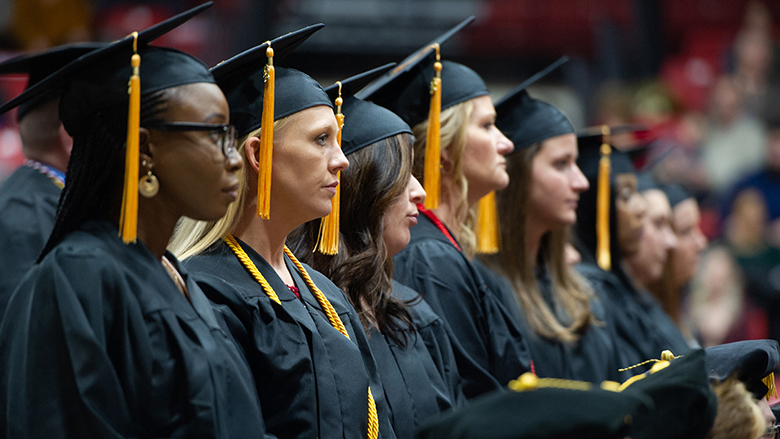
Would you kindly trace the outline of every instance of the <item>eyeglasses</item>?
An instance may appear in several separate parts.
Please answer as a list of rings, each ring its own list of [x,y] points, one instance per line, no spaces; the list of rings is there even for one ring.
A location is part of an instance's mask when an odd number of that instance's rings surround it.
[[[168,132],[205,131],[209,131],[212,139],[220,148],[225,157],[229,158],[236,152],[235,147],[237,136],[237,132],[234,125],[187,122],[160,122],[147,126],[147,128]]]
[[[775,425],[767,428],[763,436],[761,437],[777,438],[780,431],[780,425]]]

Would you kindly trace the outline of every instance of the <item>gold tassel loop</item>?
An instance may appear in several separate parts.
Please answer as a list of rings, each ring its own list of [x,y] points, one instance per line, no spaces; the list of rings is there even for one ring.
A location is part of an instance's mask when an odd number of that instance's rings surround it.
[[[125,165],[125,178],[119,226],[119,235],[125,244],[136,242],[137,234],[138,194],[139,166],[139,141],[140,119],[140,66],[141,58],[137,51],[137,43],[138,33],[133,31],[133,54],[131,58],[132,74],[128,83],[128,89],[129,99]]]
[[[441,96],[442,92],[441,75],[442,65],[440,61],[440,49],[438,44],[433,44],[433,47],[436,52],[436,61],[434,64],[435,75],[430,84],[430,89],[431,97],[428,120],[428,127],[426,141],[426,149],[424,163],[424,188],[427,194],[423,205],[428,209],[434,209],[439,206],[440,198],[440,132],[441,124],[440,120],[441,108]]]
[[[509,389],[517,392],[532,391],[541,388],[556,388],[574,390],[591,390],[594,384],[587,382],[554,378],[539,378],[531,372],[526,372],[515,380],[510,381],[508,385]]]
[[[610,183],[611,163],[610,158],[611,152],[610,141],[609,137],[610,133],[609,127],[603,126],[602,133],[601,158],[599,164],[597,195],[597,224],[596,228],[597,238],[597,247],[596,252],[597,262],[600,268],[606,271],[611,271],[610,234],[610,226],[609,222],[610,208]]]
[[[316,250],[323,254],[330,255],[334,255],[338,254],[339,240],[340,206],[340,184],[336,188],[336,192],[331,201],[332,205],[331,212],[321,220],[317,242]],[[336,111],[336,118],[338,127],[337,142],[341,149],[341,140],[345,117],[341,110],[343,104],[343,100],[341,96],[342,83],[337,81],[339,89],[339,96],[335,99]],[[336,175],[340,183],[340,170]]]
[[[495,190],[480,199],[478,206],[478,213],[476,225],[477,253],[484,254],[495,254],[499,252],[500,248],[500,226],[498,218]]]
[[[259,161],[258,183],[257,216],[264,219],[270,219],[270,201],[272,166],[273,143],[274,108],[275,92],[275,69],[273,65],[273,61],[274,51],[271,47],[270,41],[267,41],[268,46],[266,53],[268,60],[264,70],[264,88],[263,107],[261,121]]]
[[[762,382],[767,386],[768,390],[766,397],[767,401],[772,397],[778,397],[777,392],[775,384],[774,374],[773,372],[763,378]]]

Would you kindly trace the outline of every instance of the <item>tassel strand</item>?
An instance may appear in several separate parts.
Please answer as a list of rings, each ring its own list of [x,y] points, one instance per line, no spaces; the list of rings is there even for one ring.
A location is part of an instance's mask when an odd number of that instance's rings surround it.
[[[273,65],[274,50],[271,48],[269,40],[266,52],[268,59],[264,73],[264,90],[263,107],[261,121],[258,185],[257,216],[263,219],[270,219],[270,199],[272,168],[274,111],[275,89],[275,69]]]
[[[435,75],[431,82],[430,87],[431,97],[428,120],[428,127],[426,141],[426,149],[424,163],[424,188],[427,195],[424,202],[424,206],[428,209],[434,209],[439,206],[440,198],[440,130],[441,98],[442,92],[441,75],[442,65],[440,61],[440,52],[438,43],[432,46],[436,52],[436,61],[434,64]]]
[[[137,43],[138,33],[133,31],[133,54],[131,58],[132,74],[128,83],[128,92],[129,96],[125,167],[125,178],[119,226],[119,235],[125,244],[136,242],[137,234],[139,162],[140,100],[140,66],[141,58],[137,51]]]

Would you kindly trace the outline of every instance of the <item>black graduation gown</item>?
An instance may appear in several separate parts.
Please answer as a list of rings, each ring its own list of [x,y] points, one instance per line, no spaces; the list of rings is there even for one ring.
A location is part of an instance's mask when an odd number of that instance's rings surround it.
[[[11,438],[118,438],[141,437],[231,438],[262,437],[265,429],[249,366],[231,337],[222,329],[207,298],[187,274],[182,271],[191,299],[191,304],[177,288],[161,264],[142,243],[126,245],[117,237],[117,228],[108,222],[89,222],[68,236],[25,276],[9,302],[8,311],[0,329],[0,362],[4,369],[0,383],[0,436]],[[175,257],[168,253],[168,259],[177,264]]]
[[[618,356],[615,345],[614,332],[600,300],[595,296],[591,301],[591,312],[602,323],[591,325],[588,329],[575,343],[568,344],[539,336],[530,326],[508,280],[491,270],[479,261],[474,262],[483,275],[491,291],[495,291],[507,308],[512,310],[526,336],[531,358],[534,366],[534,371],[539,377],[567,379],[599,383],[605,380],[620,381],[623,376],[619,373]],[[548,306],[561,322],[566,322],[569,318],[555,303],[549,274],[543,269],[537,269],[536,274],[537,285]]]
[[[411,239],[409,245],[394,257],[394,278],[420,293],[434,311],[444,320],[453,340],[453,346],[466,397],[472,398],[494,389],[504,387],[511,381],[530,369],[530,357],[524,337],[511,314],[488,289],[482,277],[469,259],[453,245],[428,217],[421,215],[418,224],[411,228]]]
[[[608,316],[613,321],[619,366],[628,367],[650,359],[659,359],[663,350],[670,350],[676,355],[684,354],[690,349],[680,331],[656,301],[646,292],[636,290],[621,269],[613,269],[613,272],[606,272],[588,261],[577,266],[577,270],[590,281],[604,305]],[[637,370],[624,372],[623,379],[636,374]]]
[[[24,275],[33,265],[48,239],[53,227],[56,210],[61,191],[48,177],[39,171],[27,166],[20,166],[0,187],[0,320],[11,294]]]
[[[368,388],[370,383],[377,406],[379,418],[380,437],[393,437],[388,410],[374,360],[364,331],[357,315],[343,292],[321,274],[305,265],[312,279],[333,305],[350,335],[350,340],[332,327],[317,301],[290,260],[284,257],[304,301],[299,300],[265,260],[249,246],[239,240],[242,247],[272,287],[282,302],[281,306],[272,301],[224,242],[219,241],[204,253],[186,260],[184,264],[209,298],[225,317],[229,330],[243,349],[254,374],[268,432],[280,438],[366,438],[368,422]]]
[[[464,399],[450,341],[442,321],[415,291],[393,280],[393,295],[400,300],[406,302],[413,301],[408,308],[417,332],[407,334],[407,342],[405,347],[401,347],[394,341],[374,328],[369,329],[369,342],[377,363],[390,410],[395,433],[398,438],[414,438],[415,429],[429,418],[462,403]]]

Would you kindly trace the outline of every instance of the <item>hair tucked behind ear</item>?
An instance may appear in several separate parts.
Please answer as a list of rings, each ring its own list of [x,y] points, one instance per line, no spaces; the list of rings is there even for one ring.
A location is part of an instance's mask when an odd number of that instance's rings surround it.
[[[197,255],[209,248],[216,242],[234,231],[244,211],[250,203],[247,195],[252,193],[249,188],[250,176],[249,165],[245,164],[236,172],[236,176],[239,181],[239,185],[236,201],[230,204],[226,213],[222,218],[216,221],[199,221],[184,217],[179,220],[168,248],[174,254],[181,260]],[[246,143],[250,137],[259,137],[261,128],[257,128],[239,139],[237,152],[241,157],[245,157]],[[288,125],[294,115],[279,119],[274,122],[274,130],[275,138]]]
[[[468,201],[468,182],[462,170],[463,166],[462,159],[466,143],[466,136],[467,124],[473,111],[473,100],[469,100],[444,110],[440,115],[441,125],[441,149],[449,151],[452,166],[447,173],[442,172],[442,179],[451,179],[453,189],[460,192],[454,211],[460,230],[456,237],[464,253],[470,258],[474,256],[476,245],[476,237],[472,230],[476,217],[474,210],[470,208]],[[414,150],[415,154],[413,173],[420,181],[424,181],[424,162],[427,134],[428,122],[427,120],[413,127],[415,138]],[[447,196],[446,187],[442,184],[442,200]]]
[[[288,244],[296,256],[327,276],[348,295],[365,328],[376,325],[384,335],[388,336],[400,346],[406,346],[407,333],[414,330],[412,319],[405,304],[392,296],[392,258],[388,257],[387,250],[383,238],[384,216],[392,205],[403,195],[410,180],[412,160],[412,135],[400,134],[380,141],[349,155],[350,166],[341,175],[340,242],[339,253],[333,257],[313,252],[317,242],[320,220],[311,221],[296,229],[288,238]]]
[[[79,228],[82,224],[90,220],[104,220],[117,223],[122,195],[122,187],[124,179],[125,147],[127,132],[127,104],[119,104],[88,117],[78,126],[72,126],[67,129],[73,137],[73,146],[66,173],[66,184],[60,197],[53,230],[45,246],[38,259],[39,262],[68,234]],[[159,120],[158,116],[166,110],[171,100],[175,98],[176,87],[142,96],[140,114],[141,126]]]

